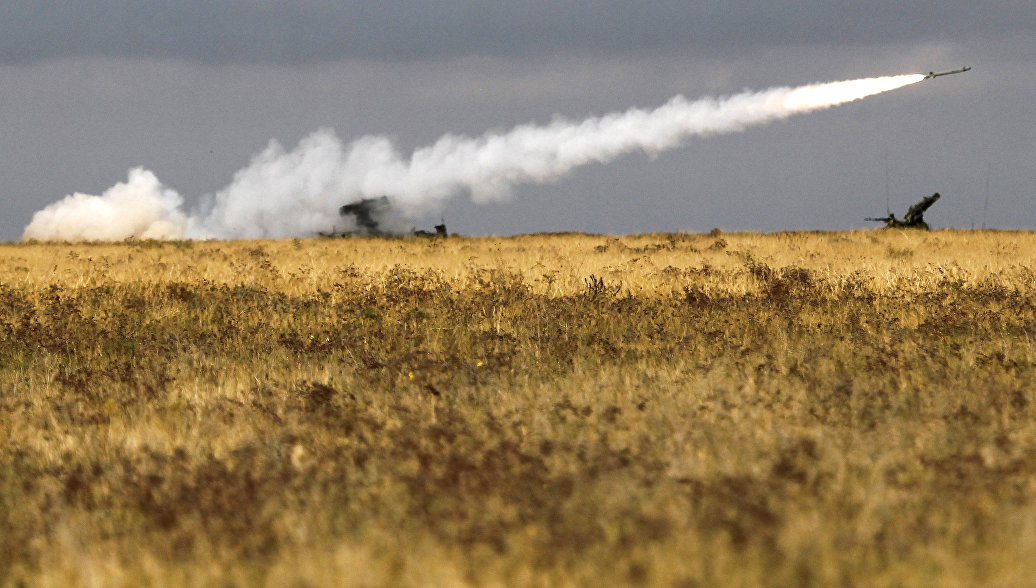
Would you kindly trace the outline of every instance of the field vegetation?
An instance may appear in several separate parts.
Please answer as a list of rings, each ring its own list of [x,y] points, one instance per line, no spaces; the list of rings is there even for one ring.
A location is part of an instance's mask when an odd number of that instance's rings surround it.
[[[345,585],[960,586],[1027,586],[1036,578],[1036,234],[979,231],[722,234],[603,236],[573,234],[428,240],[340,239],[251,242],[155,242],[0,245],[0,585],[62,586]]]

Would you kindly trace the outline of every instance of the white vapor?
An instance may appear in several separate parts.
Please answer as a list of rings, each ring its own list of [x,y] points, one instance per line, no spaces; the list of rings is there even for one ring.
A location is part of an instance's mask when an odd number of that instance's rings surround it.
[[[23,234],[23,240],[33,239],[67,241],[98,241],[121,240],[133,237],[144,239],[175,239],[183,235],[189,219],[179,210],[183,200],[175,191],[164,188],[152,172],[139,168],[129,170],[127,182],[114,185],[99,196],[75,193],[36,212]]]
[[[467,191],[476,203],[506,198],[514,184],[555,181],[579,166],[594,162],[605,163],[631,151],[654,153],[680,146],[689,137],[740,131],[747,127],[864,98],[922,81],[922,73],[746,92],[723,98],[706,98],[690,101],[679,95],[654,110],[633,109],[575,122],[558,118],[548,125],[520,125],[506,132],[470,137],[449,134],[404,158],[385,136],[364,136],[345,146],[329,128],[315,131],[289,152],[274,141],[235,176],[229,186],[204,198],[200,207],[189,216],[180,211],[181,197],[161,185],[150,171],[131,169],[128,180],[97,196],[74,194],[37,212],[23,234],[23,239],[56,240],[96,240],[202,238],[276,238],[311,235],[341,223],[338,206],[361,198],[387,194],[402,212],[412,214]]]

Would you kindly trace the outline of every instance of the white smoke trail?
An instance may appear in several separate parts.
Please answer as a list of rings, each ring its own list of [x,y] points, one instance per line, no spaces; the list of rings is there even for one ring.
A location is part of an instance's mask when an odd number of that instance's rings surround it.
[[[515,184],[555,181],[582,164],[607,162],[634,150],[655,153],[679,146],[690,137],[739,131],[752,126],[857,100],[924,80],[922,73],[746,92],[723,98],[706,98],[690,101],[680,95],[654,110],[633,109],[575,122],[558,118],[548,125],[522,125],[504,133],[488,133],[477,138],[449,134],[404,158],[385,136],[365,136],[346,146],[328,129],[317,130],[290,152],[273,142],[236,175],[228,187],[204,199],[203,205],[189,217],[179,210],[181,198],[144,170],[131,170],[129,180],[96,197],[76,193],[36,213],[22,239],[61,240],[114,240],[130,238],[275,238],[310,235],[338,223],[337,209],[344,202],[384,194],[410,215],[467,191],[476,203],[505,198]]]

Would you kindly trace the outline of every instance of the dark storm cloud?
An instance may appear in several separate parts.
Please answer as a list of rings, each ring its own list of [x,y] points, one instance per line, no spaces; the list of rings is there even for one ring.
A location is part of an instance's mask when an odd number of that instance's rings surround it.
[[[1031,118],[1036,37],[1032,0],[877,2],[616,1],[392,2],[150,1],[0,2],[0,178],[0,240],[17,240],[35,212],[73,192],[98,194],[126,178],[127,169],[142,165],[185,198],[185,212],[225,185],[273,138],[289,148],[316,128],[333,127],[345,142],[373,133],[392,137],[404,155],[448,133],[471,135],[561,116],[571,119],[662,104],[676,93],[694,97],[785,85],[972,65],[976,71],[771,127],[699,141],[652,158],[633,155],[606,166],[591,166],[555,184],[518,186],[512,202],[475,206],[463,194],[414,224],[429,228],[445,215],[452,229],[471,235],[574,230],[615,233],[673,230],[849,229],[890,206],[899,213],[922,196],[938,190],[944,197],[930,219],[934,226],[985,226],[1001,227],[1034,228],[1033,179]]]
[[[471,55],[515,55],[557,52],[647,53],[690,48],[704,52],[727,52],[740,47],[810,44],[835,45],[954,40],[1000,36],[1036,30],[1036,15],[1031,0],[996,0],[989,2],[926,0],[905,3],[898,0],[862,3],[797,1],[769,5],[760,2],[659,0],[632,4],[624,0],[496,1],[454,0],[450,1],[362,2],[299,1],[295,2],[186,0],[125,2],[76,0],[57,2],[10,2],[0,10],[0,62],[15,63],[67,56],[154,57],[213,63],[256,62],[298,63],[328,61],[344,58],[405,59]]]

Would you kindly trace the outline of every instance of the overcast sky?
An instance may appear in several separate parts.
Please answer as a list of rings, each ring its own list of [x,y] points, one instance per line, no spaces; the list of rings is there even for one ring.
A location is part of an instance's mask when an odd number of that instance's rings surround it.
[[[608,233],[664,231],[849,229],[869,226],[862,217],[885,214],[886,193],[900,216],[912,202],[938,190],[945,197],[925,216],[934,227],[1036,228],[1036,16],[1032,0],[873,2],[787,1],[771,3],[736,1],[415,1],[411,2],[251,1],[93,2],[6,2],[0,15],[0,240],[17,240],[34,211],[73,192],[100,193],[141,165],[188,199],[188,205],[226,185],[272,138],[289,147],[318,127],[332,127],[344,141],[368,133],[388,134],[405,150],[421,147],[447,132],[473,134],[561,115],[572,120],[633,107],[655,107],[677,93],[692,98],[774,86],[974,66],[968,74],[942,78],[848,105],[729,135],[692,139],[683,147],[652,157],[634,153],[607,165],[589,165],[552,184],[519,186],[510,202],[478,205],[461,196],[418,224],[432,224],[443,214],[451,230],[469,234],[504,234],[571,230]]]

